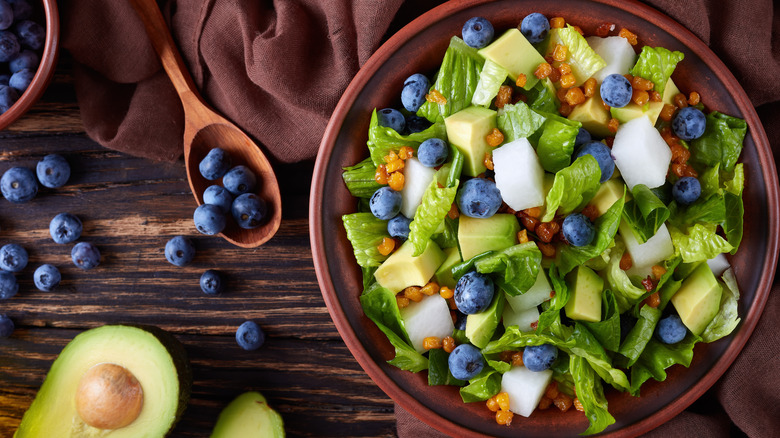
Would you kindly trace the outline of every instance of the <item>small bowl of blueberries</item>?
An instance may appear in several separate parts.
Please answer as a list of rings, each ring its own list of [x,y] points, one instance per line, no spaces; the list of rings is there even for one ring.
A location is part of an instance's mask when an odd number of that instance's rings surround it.
[[[57,61],[59,45],[59,18],[56,0],[0,0],[0,129],[4,129],[19,118],[40,98],[53,76]]]

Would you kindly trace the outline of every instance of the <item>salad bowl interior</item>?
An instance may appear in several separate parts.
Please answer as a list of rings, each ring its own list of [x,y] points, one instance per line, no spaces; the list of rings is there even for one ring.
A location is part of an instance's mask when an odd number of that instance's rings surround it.
[[[664,382],[648,381],[642,388],[640,398],[606,389],[609,411],[617,421],[604,432],[618,436],[635,436],[666,422],[702,395],[729,367],[753,331],[768,295],[777,262],[778,242],[778,200],[777,175],[766,135],[748,98],[726,66],[699,39],[671,19],[640,3],[614,0],[565,0],[548,2],[500,1],[459,1],[446,3],[412,22],[383,45],[356,76],[335,110],[322,142],[314,174],[310,207],[310,227],[315,267],[326,304],[343,339],[367,374],[398,404],[432,426],[454,436],[572,436],[583,432],[589,426],[584,414],[573,409],[563,414],[556,409],[535,412],[529,419],[517,416],[510,427],[498,425],[484,403],[463,403],[456,386],[428,386],[426,372],[412,373],[388,365],[395,351],[382,332],[364,314],[358,299],[363,289],[362,276],[343,228],[341,216],[356,211],[356,200],[349,193],[341,178],[342,169],[366,158],[367,129],[374,108],[400,107],[399,95],[405,78],[420,71],[433,78],[452,35],[459,35],[464,22],[475,16],[487,17],[498,32],[518,26],[523,17],[532,12],[540,12],[549,18],[560,16],[592,36],[597,26],[607,21],[636,32],[642,45],[660,46],[685,53],[685,58],[671,77],[681,90],[699,92],[708,111],[715,110],[747,120],[748,129],[740,162],[745,163],[744,234],[740,252],[729,258],[742,293],[739,303],[741,323],[730,336],[710,344],[697,344],[690,367],[672,366]]]

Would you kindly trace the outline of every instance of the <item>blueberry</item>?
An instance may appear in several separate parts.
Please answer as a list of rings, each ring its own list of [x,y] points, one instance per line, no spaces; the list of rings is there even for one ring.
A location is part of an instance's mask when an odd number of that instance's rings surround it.
[[[673,199],[679,204],[684,205],[689,205],[696,201],[701,196],[701,186],[699,181],[693,177],[683,177],[676,181],[672,188]]]
[[[380,126],[388,127],[394,130],[399,133],[403,132],[405,127],[405,119],[403,115],[400,111],[390,108],[385,108],[377,112],[377,119]]]
[[[456,347],[449,356],[448,361],[449,370],[455,379],[464,380],[469,380],[476,376],[481,372],[485,365],[485,361],[479,349],[469,344],[461,344]]]
[[[226,214],[230,211],[234,198],[232,194],[228,190],[221,186],[217,185],[211,185],[203,192],[203,200],[204,204],[211,204],[219,207],[222,212]]]
[[[402,197],[401,193],[393,190],[389,187],[381,187],[380,189],[376,190],[369,200],[369,207],[372,214],[379,219],[384,220],[388,220],[396,216],[400,211],[402,203]]]
[[[14,20],[14,15],[12,6],[8,2],[4,0],[0,0],[0,29],[4,30],[9,28],[13,24]]]
[[[6,74],[0,74],[0,85],[5,85],[7,86],[10,79],[10,75]]]
[[[33,11],[33,7],[28,0],[5,0],[13,7],[13,14],[14,18],[16,21],[29,19],[32,15]]]
[[[30,20],[22,20],[15,25],[15,32],[18,37],[18,40],[21,46],[34,50],[39,50],[44,47],[45,37],[45,29],[37,23]]]
[[[437,167],[444,163],[448,157],[449,151],[448,145],[444,140],[437,138],[431,138],[422,142],[418,148],[417,157],[421,164],[427,167]]]
[[[216,295],[221,293],[224,289],[224,282],[222,276],[219,271],[213,270],[207,270],[201,275],[200,280],[200,286],[203,292],[209,295]]]
[[[410,226],[411,220],[407,218],[402,214],[399,213],[388,221],[387,229],[391,237],[397,238],[406,241],[410,232]]]
[[[222,177],[230,170],[232,163],[231,157],[227,152],[220,148],[213,148],[208,153],[201,161],[199,164],[199,170],[202,176],[208,180],[215,180]]]
[[[243,165],[232,167],[223,177],[223,186],[235,196],[254,191],[257,184],[257,180],[255,174],[247,167]]]
[[[61,280],[61,275],[58,269],[54,266],[50,264],[44,264],[37,268],[34,273],[34,283],[37,288],[42,291],[51,291],[58,286]]]
[[[488,218],[494,215],[502,205],[501,193],[494,182],[483,178],[473,178],[466,181],[458,191],[456,198],[457,205],[461,213],[469,217],[476,218]]]
[[[592,137],[590,133],[584,128],[580,127],[577,135],[575,141],[575,147],[578,146],[585,144],[591,141]]]
[[[172,264],[179,267],[187,265],[193,260],[196,251],[193,242],[188,238],[184,236],[175,236],[166,243],[164,254],[165,252],[165,258]]]
[[[495,288],[493,281],[489,276],[474,271],[470,271],[462,276],[456,284],[454,295],[454,300],[458,310],[467,315],[478,313],[486,309],[490,304],[494,296]]]
[[[8,85],[7,80],[5,84],[0,84],[0,113],[3,113],[7,111],[15,104],[19,97],[18,91]],[[9,81],[11,76],[8,76]]]
[[[15,277],[11,272],[7,272],[0,270],[0,300],[8,299],[16,295],[18,291],[18,285]]]
[[[0,30],[0,62],[8,62],[18,55],[21,48],[18,40],[15,34],[7,30]]]
[[[673,314],[659,320],[656,332],[657,336],[663,343],[670,344],[674,344],[683,340],[687,334],[687,330],[685,326],[678,315]]]
[[[23,69],[28,69],[33,70],[37,69],[39,63],[39,59],[38,55],[34,52],[30,50],[23,50],[9,62],[9,69],[11,73],[15,73]]]
[[[236,340],[239,346],[245,350],[255,350],[261,347],[265,340],[265,334],[255,321],[246,321],[240,325],[236,332]]]
[[[609,106],[618,108],[626,106],[630,102],[632,95],[632,87],[630,82],[623,76],[619,74],[611,74],[604,79],[600,87],[601,96],[604,102]]]
[[[209,204],[203,204],[196,208],[193,217],[196,228],[200,233],[208,235],[214,235],[220,233],[226,227],[226,216],[217,206]]]
[[[548,344],[541,344],[543,345],[525,347],[523,353],[523,365],[531,371],[538,372],[546,370],[550,368],[557,358],[558,350],[554,345]]]
[[[38,184],[34,174],[30,169],[19,167],[15,167],[6,171],[0,179],[0,190],[5,198],[14,203],[21,203],[26,202],[34,198],[38,190]]]
[[[540,13],[535,12],[528,15],[521,21],[520,31],[530,43],[538,43],[543,41],[546,37],[550,29],[550,24],[546,17]]]
[[[672,121],[672,129],[677,136],[683,140],[689,141],[701,137],[705,131],[706,125],[706,117],[702,111],[694,107],[686,107],[679,110],[675,115]]]
[[[482,17],[474,17],[465,22],[462,31],[462,37],[464,42],[471,47],[478,49],[482,48],[488,45],[493,38],[494,34],[494,29],[491,23],[486,19]]]
[[[99,265],[101,258],[100,252],[96,246],[88,242],[79,242],[72,248],[71,257],[74,264],[78,267],[85,270],[91,269]]]
[[[454,311],[456,316],[455,327],[458,330],[464,330],[464,332],[466,328],[467,318],[468,315],[465,314],[456,309]]]
[[[5,314],[0,314],[0,337],[6,338],[10,336],[14,332],[15,328],[13,321]]]
[[[574,213],[565,218],[562,225],[562,231],[565,238],[572,246],[580,247],[590,244],[595,236],[595,228],[592,222],[585,215],[578,213]]]
[[[72,242],[78,239],[81,235],[83,228],[82,223],[79,218],[69,213],[60,213],[51,220],[49,227],[50,234],[55,243],[64,244]]]
[[[263,199],[254,194],[246,193],[237,197],[233,202],[231,208],[231,212],[233,217],[240,227],[244,229],[253,229],[258,227],[265,219],[268,211],[266,203]]]
[[[9,80],[9,86],[15,90],[21,95],[29,86],[33,79],[35,75],[35,71],[27,68],[24,68],[12,74]]]
[[[405,109],[411,112],[416,112],[425,101],[425,95],[427,94],[430,87],[430,83],[427,77],[417,72],[405,80],[401,94],[401,101]]]
[[[590,155],[594,157],[598,163],[601,172],[600,183],[603,183],[612,177],[615,167],[614,159],[612,158],[610,149],[603,143],[595,141],[590,141],[582,146],[575,155],[575,159],[585,155]]]
[[[423,117],[418,116],[414,115],[411,115],[406,118],[405,123],[407,133],[415,133],[424,131],[431,126],[431,122]]]
[[[54,154],[49,154],[36,164],[36,171],[39,182],[44,186],[50,188],[58,188],[64,185],[70,177],[71,169],[65,158],[60,155]]]
[[[10,272],[19,272],[27,266],[28,260],[28,253],[24,248],[17,244],[5,244],[0,250],[0,269]]]

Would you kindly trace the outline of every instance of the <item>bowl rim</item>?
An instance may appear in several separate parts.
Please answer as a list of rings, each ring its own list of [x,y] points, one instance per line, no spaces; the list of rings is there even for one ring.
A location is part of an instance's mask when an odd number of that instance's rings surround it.
[[[57,4],[57,0],[42,0],[46,33],[44,47],[39,66],[29,86],[14,104],[4,113],[0,115],[0,129],[5,129],[27,112],[33,104],[37,102],[47,88],[53,77],[58,58],[59,48],[60,23]]]
[[[711,68],[720,82],[730,88],[735,104],[742,110],[755,145],[759,163],[763,164],[768,203],[768,244],[758,288],[750,308],[743,318],[741,331],[732,336],[731,343],[723,356],[695,383],[676,399],[653,414],[613,432],[608,432],[609,436],[634,436],[644,433],[673,418],[700,397],[722,376],[739,354],[757,325],[768,298],[778,259],[780,223],[780,204],[777,172],[767,136],[751,101],[733,74],[706,44],[682,25],[658,10],[634,0],[587,0],[616,8],[635,15],[640,15],[661,29],[673,35],[684,36],[687,46]],[[322,216],[323,196],[317,196],[320,182],[327,172],[327,159],[332,153],[343,122],[350,107],[375,71],[408,40],[421,31],[431,19],[447,16],[468,8],[486,3],[490,0],[455,0],[435,7],[409,23],[387,40],[369,59],[352,80],[334,110],[322,138],[313,173],[309,210],[309,220],[313,263],[324,300],[339,333],[352,354],[367,374],[384,392],[404,409],[425,423],[444,433],[455,436],[489,436],[452,422],[439,415],[406,392],[372,360],[370,354],[360,342],[344,311],[337,296],[324,252],[317,249],[324,246]]]

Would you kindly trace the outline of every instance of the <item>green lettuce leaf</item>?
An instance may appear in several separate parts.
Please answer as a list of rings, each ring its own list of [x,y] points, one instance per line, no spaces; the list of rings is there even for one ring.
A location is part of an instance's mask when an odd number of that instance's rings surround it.
[[[464,403],[488,400],[499,392],[501,386],[502,374],[489,367],[485,367],[481,373],[469,381],[468,385],[460,389],[460,394]]]
[[[451,207],[457,193],[457,184],[453,187],[439,187],[438,181],[441,176],[437,175],[426,190],[423,195],[420,205],[416,211],[414,218],[410,224],[410,232],[408,238],[414,246],[413,256],[418,256],[424,252],[428,244],[429,239],[442,227],[445,219]],[[443,168],[438,171],[445,177],[449,174],[449,169]]]
[[[619,268],[620,260],[625,250],[625,246],[621,239],[616,239],[615,246],[611,249],[610,260],[606,269],[606,279],[609,286],[613,291],[621,313],[626,311],[643,297],[646,291],[644,288],[634,285],[625,271]]]
[[[724,194],[716,194],[705,199],[701,198],[692,204],[687,206],[679,206],[674,200],[670,205],[670,209],[671,213],[670,222],[681,229],[699,223],[712,224],[716,225],[724,223],[726,218],[726,208]]]
[[[542,304],[544,311],[540,314],[535,333],[542,333],[555,324],[560,321],[560,312],[568,301],[570,296],[569,290],[567,285],[555,264],[552,264],[548,271],[550,281],[555,295],[549,300]]]
[[[560,104],[555,92],[555,88],[551,81],[548,78],[538,82],[532,89],[527,91],[526,94],[528,97],[529,107],[533,110],[542,113],[557,114]]]
[[[575,86],[578,86],[583,83],[595,73],[607,66],[606,62],[591,48],[584,37],[570,24],[565,28],[553,29],[550,33],[550,42],[548,46],[548,53],[552,53],[556,44],[561,44],[567,47],[568,51],[568,56],[566,62],[572,67],[572,73],[576,79]]]
[[[628,359],[628,367],[632,366],[638,359],[644,350],[646,345],[652,337],[661,315],[661,309],[651,307],[645,304],[641,307],[638,320],[629,332],[621,344],[618,352]]]
[[[623,217],[631,228],[640,243],[644,243],[655,234],[660,227],[670,217],[670,211],[662,201],[644,184],[637,184],[632,190],[633,199],[627,202],[623,211]]]
[[[601,380],[596,374],[594,370],[584,358],[575,355],[570,357],[569,368],[574,381],[577,397],[583,407],[585,415],[589,421],[589,428],[582,434],[587,435],[599,433],[615,422],[614,418],[608,411],[608,404],[604,394]]]
[[[718,312],[702,333],[701,337],[704,342],[713,342],[730,334],[736,327],[741,320],[738,313],[738,302],[740,295],[736,279],[731,268],[729,268],[723,273],[722,291],[720,307]]]
[[[655,85],[654,90],[661,94],[662,98],[668,80],[674,71],[677,64],[684,59],[683,53],[676,51],[672,52],[662,47],[656,47],[644,46],[634,66],[630,72],[633,76],[639,76],[643,78],[651,80]]]
[[[402,146],[406,146],[410,147],[416,151],[420,143],[430,138],[436,138],[447,139],[446,133],[446,129],[443,122],[435,123],[425,130],[420,132],[404,135],[400,134],[391,128],[379,125],[375,108],[372,114],[368,132],[368,139],[367,144],[372,161],[376,167],[384,163],[384,157],[392,151],[397,152]]]
[[[448,216],[444,218],[443,228],[435,234],[431,238],[441,249],[457,247],[458,245],[457,235],[458,229],[458,223],[457,219],[452,219]]]
[[[406,371],[417,372],[424,370],[428,368],[428,359],[416,351],[412,346],[405,342],[393,332],[381,323],[377,323],[378,328],[386,335],[395,349],[395,357],[387,362],[398,368]]]
[[[743,223],[744,209],[742,197],[727,191],[724,196],[726,213],[725,222],[723,226],[728,243],[732,246],[730,253],[735,254],[741,242],[743,234]]]
[[[701,192],[700,199],[706,199],[714,195],[719,195],[723,192],[720,186],[720,166],[719,163],[715,165],[707,168],[700,174],[698,179],[700,183],[702,191]]]
[[[506,144],[520,138],[527,138],[536,132],[545,122],[545,117],[539,113],[530,109],[523,101],[516,104],[508,104],[498,110],[497,117],[497,127],[504,135]]]
[[[719,254],[729,252],[733,249],[732,245],[716,233],[716,225],[698,223],[684,231],[683,231],[674,226],[668,227],[674,247],[678,251],[682,258],[683,262],[688,263],[707,260],[713,258]]]
[[[602,292],[602,320],[598,322],[582,322],[606,350],[613,351],[618,351],[620,344],[621,335],[620,326],[620,315],[616,300],[613,292],[607,289]]]
[[[479,273],[486,274],[504,274],[493,276],[499,286],[508,294],[512,296],[520,295],[532,287],[535,282],[541,265],[542,255],[535,242],[522,243],[493,253],[475,262],[474,266]]]
[[[490,106],[494,98],[498,93],[500,87],[508,77],[508,71],[489,59],[485,61],[478,83],[471,100],[472,104],[486,107]]]
[[[533,134],[530,139],[531,143],[536,145],[536,152],[543,168],[548,172],[554,173],[569,166],[571,162],[571,156],[574,150],[574,143],[581,124],[579,121],[573,121],[555,114],[543,112],[536,112],[545,119],[542,127]],[[598,173],[600,176],[600,168]]]
[[[430,386],[441,385],[445,385],[462,386],[466,384],[464,381],[454,378],[449,370],[448,359],[450,354],[442,349],[429,349],[428,383]]]
[[[724,186],[725,190],[737,196],[741,196],[744,186],[744,168],[743,163],[737,163],[734,168],[733,175],[728,180],[724,181]]]
[[[671,366],[676,364],[680,364],[686,367],[690,366],[693,355],[693,348],[695,344],[700,338],[689,333],[682,341],[675,344],[665,344],[653,338],[649,340],[643,352],[636,363],[631,368],[631,384],[630,393],[634,396],[639,396],[641,385],[651,377],[658,381],[664,381],[667,375],[665,370]]]
[[[474,256],[471,258],[453,266],[452,271],[453,277],[456,282],[464,275],[468,272],[474,269],[475,264],[482,258],[488,257],[494,253],[494,251],[487,251]]]
[[[600,169],[595,158],[590,155],[584,155],[576,160],[569,166],[557,172],[552,186],[546,197],[545,206],[545,211],[541,219],[542,222],[549,222],[557,215],[566,215],[583,207],[592,199],[600,187]]]
[[[354,213],[342,216],[342,218],[347,235],[348,240],[351,242],[358,265],[364,268],[371,267],[377,267],[389,257],[379,253],[377,247],[381,242],[384,237],[389,237],[387,230],[387,221],[377,219],[373,214],[364,212],[362,213]]]
[[[370,157],[354,165],[343,169],[342,177],[346,185],[352,196],[360,198],[369,198],[373,195],[375,191],[382,187],[375,179],[376,166],[373,163]]]
[[[720,165],[720,169],[727,172],[732,172],[742,150],[744,138],[747,130],[747,125],[744,120],[730,116],[715,111],[706,116],[706,126],[704,134],[700,137],[691,141],[690,146],[691,156],[689,162],[703,166],[701,167]]]
[[[449,156],[451,161],[449,163],[449,172],[446,179],[443,183],[445,187],[457,187],[462,170],[464,159],[464,155],[457,146],[450,145],[450,152]]]

